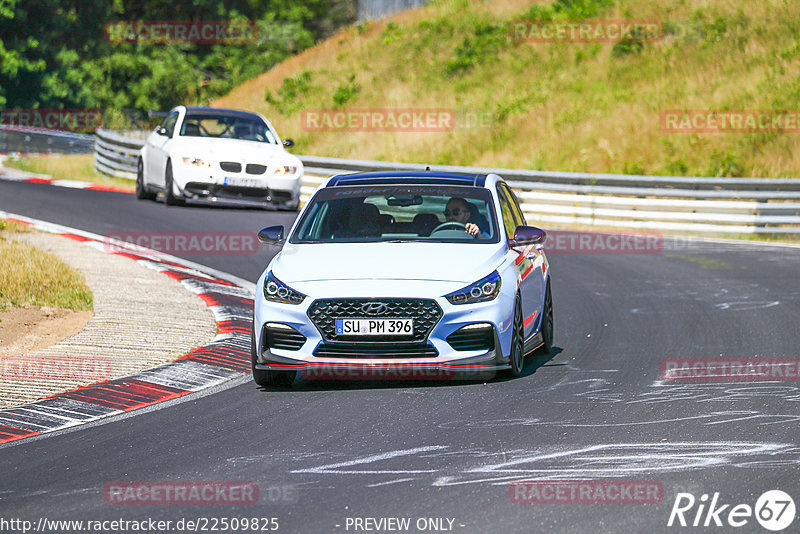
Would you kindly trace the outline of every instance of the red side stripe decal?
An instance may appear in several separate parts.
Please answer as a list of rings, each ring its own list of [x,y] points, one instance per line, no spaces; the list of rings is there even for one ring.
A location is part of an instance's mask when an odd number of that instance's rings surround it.
[[[523,280],[530,274],[534,267],[532,263],[526,270],[523,274],[522,274],[520,279]]]
[[[188,391],[133,379],[106,382],[101,384],[86,387],[66,394],[66,397],[123,411],[127,411],[176,398],[191,392]]]
[[[21,429],[5,425],[0,425],[0,444],[27,437],[40,434],[38,432]]]
[[[524,320],[523,323],[524,327],[527,327],[535,318],[538,312],[538,310],[537,309],[534,313]]]

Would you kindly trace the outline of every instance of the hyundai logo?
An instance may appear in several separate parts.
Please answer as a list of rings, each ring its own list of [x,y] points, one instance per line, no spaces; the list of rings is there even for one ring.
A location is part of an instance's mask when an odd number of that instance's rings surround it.
[[[372,316],[376,316],[384,314],[388,311],[388,305],[384,303],[380,302],[369,302],[361,305],[361,310],[364,314]]]

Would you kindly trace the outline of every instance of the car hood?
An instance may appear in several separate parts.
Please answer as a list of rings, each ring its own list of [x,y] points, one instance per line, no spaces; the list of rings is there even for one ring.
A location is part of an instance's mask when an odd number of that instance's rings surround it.
[[[299,245],[287,244],[272,263],[272,270],[275,276],[285,283],[306,282],[332,280],[423,280],[453,282],[469,284],[497,269],[505,254],[504,247],[494,244],[393,243],[359,243],[355,244],[305,244]]]
[[[223,161],[234,161],[242,163],[257,163],[268,164],[272,162],[303,167],[299,159],[285,150],[283,146],[252,141],[222,138],[179,137],[173,140],[170,150],[174,157],[198,157],[204,159],[209,159],[214,162]]]

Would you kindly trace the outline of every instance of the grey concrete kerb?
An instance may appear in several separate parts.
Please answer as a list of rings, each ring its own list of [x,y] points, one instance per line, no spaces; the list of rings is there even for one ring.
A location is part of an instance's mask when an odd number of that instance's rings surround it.
[[[82,272],[94,297],[94,316],[82,331],[56,344],[20,355],[25,362],[32,362],[39,358],[46,362],[58,359],[74,366],[95,369],[94,373],[78,372],[59,378],[44,375],[34,380],[27,372],[22,380],[0,377],[0,408],[26,403],[103,380],[121,377],[171,361],[212,340],[218,331],[214,315],[201,298],[189,291],[179,282],[126,257],[111,254],[59,235],[35,232],[10,235],[62,258],[66,263]]]

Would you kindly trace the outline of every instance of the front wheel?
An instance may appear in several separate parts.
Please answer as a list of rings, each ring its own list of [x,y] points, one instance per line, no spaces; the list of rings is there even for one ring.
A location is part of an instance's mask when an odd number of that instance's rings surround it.
[[[142,200],[152,200],[156,198],[156,194],[149,191],[146,186],[144,182],[144,173],[143,160],[140,156],[137,163],[136,193],[137,199]]]
[[[264,370],[256,368],[257,358],[257,354],[254,331],[251,335],[251,363],[253,379],[259,386],[266,387],[290,387],[294,381],[296,374],[295,372],[287,372]]]
[[[511,377],[518,377],[522,372],[524,365],[524,327],[522,317],[522,310],[521,299],[517,295],[514,311],[514,321],[512,331],[511,349],[509,358],[509,362],[511,366],[507,374]]]
[[[165,171],[165,187],[164,194],[165,204],[169,206],[181,205],[181,200],[174,194],[173,175],[172,166],[171,161],[168,161]]]
[[[553,305],[549,280],[546,289],[545,299],[543,311],[541,331],[543,344],[540,347],[538,351],[541,354],[548,354],[551,352],[553,344],[554,325],[553,316]]]

